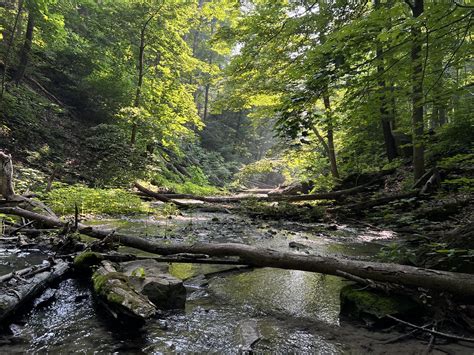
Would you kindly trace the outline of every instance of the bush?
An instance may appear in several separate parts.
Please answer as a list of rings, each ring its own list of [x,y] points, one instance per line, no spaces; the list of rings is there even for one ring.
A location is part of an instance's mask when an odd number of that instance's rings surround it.
[[[148,211],[147,205],[137,196],[121,189],[105,189],[91,188],[81,185],[74,185],[70,186],[63,186],[57,187],[48,193],[44,194],[43,198],[46,204],[50,206],[55,213],[62,215],[74,214],[75,204],[77,204],[80,213],[85,214],[122,214],[145,213]]]

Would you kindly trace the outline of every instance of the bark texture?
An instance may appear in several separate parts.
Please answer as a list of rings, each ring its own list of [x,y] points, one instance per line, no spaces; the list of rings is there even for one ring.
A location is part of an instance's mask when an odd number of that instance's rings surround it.
[[[421,31],[419,24],[413,24],[411,29],[412,41],[411,57],[412,63],[412,120],[413,142],[413,157],[414,179],[417,180],[424,174],[424,120],[423,87],[423,65],[421,57],[422,48]],[[414,2],[411,6],[412,12],[415,19],[421,16],[424,11],[424,0],[414,0]]]
[[[13,167],[11,155],[8,155],[0,151],[0,169],[1,167],[0,176],[0,194],[8,201],[12,199],[15,195],[13,184]]]

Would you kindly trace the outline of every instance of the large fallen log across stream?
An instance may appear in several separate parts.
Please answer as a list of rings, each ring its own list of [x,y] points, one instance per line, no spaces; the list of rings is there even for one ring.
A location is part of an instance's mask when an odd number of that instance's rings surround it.
[[[170,245],[135,236],[130,236],[90,227],[79,223],[78,228],[79,232],[92,237],[116,242],[122,245],[161,255],[171,255],[184,253],[191,254],[204,254],[213,257],[220,257],[231,256],[238,257],[242,264],[258,267],[270,267],[315,272],[339,276],[345,273],[362,278],[376,281],[393,283],[411,287],[420,287],[442,292],[446,292],[465,297],[474,297],[474,275],[427,269],[396,264],[360,261],[334,257],[327,257],[312,255],[305,255],[268,249],[262,249],[247,245],[231,243],[217,244],[200,244],[188,245],[182,244]],[[0,208],[0,213],[15,215],[40,222],[48,227],[66,227],[67,223],[55,217],[43,215],[16,207]]]
[[[190,195],[180,195],[180,198],[184,198],[189,199],[211,203],[232,203],[245,201],[272,202],[284,201],[289,202],[315,201],[318,200],[332,200],[358,193],[367,189],[376,182],[374,181],[348,189],[330,192],[315,194],[289,195],[278,194],[274,195],[260,196],[251,195],[235,196],[209,197]],[[149,189],[136,182],[135,187],[141,192],[162,202],[172,202],[180,206],[186,205],[185,204],[169,197],[169,195],[160,194]]]

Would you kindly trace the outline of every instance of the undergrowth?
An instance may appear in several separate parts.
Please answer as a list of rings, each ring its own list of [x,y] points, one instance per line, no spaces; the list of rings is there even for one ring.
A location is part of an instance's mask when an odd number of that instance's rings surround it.
[[[42,195],[41,198],[46,204],[52,208],[54,212],[60,215],[68,215],[74,213],[76,203],[81,214],[126,214],[145,213],[149,210],[148,205],[137,196],[121,189],[112,189],[90,188],[83,185],[75,185],[67,186],[56,184],[55,188],[51,191]]]

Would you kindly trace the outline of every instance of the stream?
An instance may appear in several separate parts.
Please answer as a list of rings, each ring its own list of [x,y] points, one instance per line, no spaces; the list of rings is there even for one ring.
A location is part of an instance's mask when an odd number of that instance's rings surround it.
[[[259,338],[252,348],[258,352],[288,352],[330,354],[367,352],[386,353],[417,353],[427,347],[423,342],[414,340],[393,344],[381,344],[381,340],[400,336],[395,332],[371,332],[360,326],[340,319],[339,291],[347,282],[338,277],[306,272],[265,268],[229,270],[229,266],[186,264],[171,264],[168,269],[171,274],[186,281],[187,299],[185,311],[169,311],[157,320],[150,321],[140,329],[130,329],[112,322],[92,297],[88,283],[82,280],[67,279],[35,301],[33,309],[22,315],[10,327],[11,335],[0,343],[0,351],[7,353],[23,352],[82,353],[108,353],[112,352],[137,353],[204,352],[235,353],[246,349],[250,338]],[[150,216],[110,219],[96,219],[87,223],[102,228],[116,228],[120,232],[172,243],[215,242],[228,242],[245,243],[263,247],[310,254],[348,256],[370,261],[384,245],[393,242],[395,234],[389,231],[367,227],[329,224],[254,220],[239,215],[194,212],[169,218]],[[0,273],[5,274],[15,267],[41,263],[45,256],[35,251],[19,252],[0,250]],[[458,353],[472,354],[472,350],[460,347]],[[122,250],[130,253],[129,247]]]

